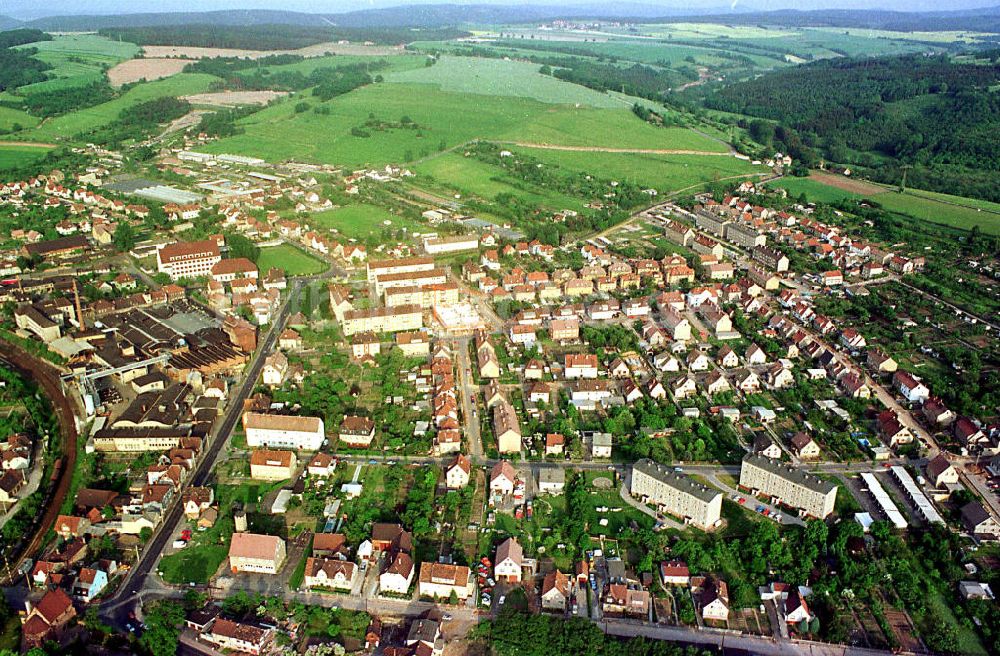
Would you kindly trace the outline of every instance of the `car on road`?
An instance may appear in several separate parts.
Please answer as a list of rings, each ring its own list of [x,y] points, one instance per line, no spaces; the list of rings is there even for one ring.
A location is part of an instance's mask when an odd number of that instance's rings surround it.
[[[503,605],[506,599],[506,595],[501,595],[498,600],[498,605]]]
[[[444,613],[442,616],[442,620],[447,621],[449,621],[453,619],[453,618],[452,614],[448,613]]]

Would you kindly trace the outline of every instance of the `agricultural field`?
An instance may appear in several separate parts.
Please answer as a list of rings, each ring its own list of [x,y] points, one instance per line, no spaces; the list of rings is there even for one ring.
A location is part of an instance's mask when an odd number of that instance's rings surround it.
[[[154,58],[143,58],[124,61],[110,69],[107,73],[108,79],[113,86],[119,87],[125,84],[146,80],[150,81],[167,77],[180,73],[189,62],[180,59]]]
[[[408,219],[394,215],[382,208],[368,204],[357,204],[342,207],[314,214],[309,217],[308,221],[310,225],[326,229],[334,229],[342,236],[350,239],[365,240],[379,236],[383,229],[398,229],[403,228],[413,232],[419,232],[424,229],[423,225]]]
[[[733,157],[692,155],[670,155],[554,150],[531,148],[523,151],[543,162],[553,164],[566,169],[596,174],[611,178],[632,181],[642,186],[653,188],[663,193],[678,191],[708,182],[736,177],[750,177],[764,175],[767,169]]]
[[[18,92],[48,91],[76,86],[82,86],[102,79],[106,70],[121,62],[135,57],[139,52],[139,47],[131,43],[113,41],[107,38],[93,34],[68,34],[56,36],[53,40],[34,43],[23,46],[38,49],[37,58],[54,66],[48,73],[52,80],[22,87]]]
[[[137,85],[120,97],[102,104],[53,118],[35,128],[16,134],[21,139],[35,141],[49,141],[68,140],[84,132],[105,126],[117,119],[121,111],[142,102],[162,97],[174,97],[206,92],[216,77],[203,74],[180,74],[170,78]]]
[[[324,263],[296,247],[289,244],[280,245],[262,248],[257,263],[259,270],[266,271],[274,267],[281,269],[289,276],[312,275],[323,271],[327,268]]]
[[[15,169],[41,159],[46,155],[49,149],[45,147],[22,146],[5,145],[0,141],[0,172],[6,170]]]

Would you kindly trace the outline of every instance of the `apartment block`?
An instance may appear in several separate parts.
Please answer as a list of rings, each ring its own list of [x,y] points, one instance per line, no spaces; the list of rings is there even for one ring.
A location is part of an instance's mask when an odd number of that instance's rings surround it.
[[[823,519],[833,512],[838,488],[834,483],[818,478],[800,469],[777,462],[763,456],[751,454],[745,457],[742,464],[740,478],[740,486],[763,493],[778,500],[784,504],[798,509],[805,514]]]
[[[659,506],[666,512],[702,529],[710,528],[721,518],[722,492],[700,484],[684,474],[676,472],[669,468],[646,458],[635,463],[632,470],[630,489],[632,495]]]

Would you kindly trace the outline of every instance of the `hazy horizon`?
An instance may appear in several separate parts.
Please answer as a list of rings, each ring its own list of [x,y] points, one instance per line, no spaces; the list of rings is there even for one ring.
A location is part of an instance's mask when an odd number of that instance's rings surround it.
[[[340,13],[369,8],[384,8],[421,4],[445,4],[468,5],[480,4],[540,6],[581,5],[595,4],[587,0],[476,0],[443,2],[439,0],[363,0],[356,2],[337,0],[318,2],[314,0],[161,0],[154,6],[141,4],[128,0],[92,0],[84,6],[77,0],[54,0],[41,4],[33,0],[8,0],[0,5],[0,14],[19,20],[29,20],[60,15],[104,15],[173,12],[203,12],[225,10],[278,10],[308,13]],[[952,0],[948,3],[936,0],[673,0],[631,0],[620,4],[629,5],[662,6],[666,12],[682,10],[694,15],[702,11],[717,11],[728,6],[744,11],[768,11],[784,9],[812,10],[823,9],[871,10],[876,9],[913,12],[975,9],[1000,5],[1000,0]]]

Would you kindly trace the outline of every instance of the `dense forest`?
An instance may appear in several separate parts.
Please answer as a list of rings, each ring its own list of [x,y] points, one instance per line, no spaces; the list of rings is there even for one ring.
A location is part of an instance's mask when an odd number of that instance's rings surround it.
[[[1000,65],[994,59],[973,63],[957,63],[946,56],[911,55],[880,58],[826,60],[772,72],[755,79],[733,83],[703,97],[708,108],[767,119],[746,123],[756,141],[787,152],[808,165],[822,159],[863,168],[866,175],[889,182],[898,182],[903,164],[914,167],[908,179],[915,186],[1000,201],[1000,192],[995,183],[1000,166],[1000,96],[990,89],[1000,81]]]
[[[15,46],[47,40],[51,40],[51,36],[38,30],[28,29],[21,29],[0,32],[0,92],[18,87],[43,81],[47,79],[45,71],[52,69],[50,65],[34,58],[33,55],[37,53],[37,49],[31,48],[16,49]]]
[[[65,87],[49,91],[42,91],[25,94],[23,106],[31,114],[41,117],[49,117],[71,112],[103,103],[113,99],[116,95],[115,90],[109,85],[107,81],[103,79],[88,85]]]
[[[100,29],[98,33],[113,39],[127,41],[141,45],[163,45],[264,50],[297,49],[321,43],[342,40],[357,42],[369,41],[381,44],[401,44],[416,40],[440,40],[456,38],[468,34],[460,30],[447,28],[423,30],[396,28],[348,28],[331,26],[311,27],[288,25],[262,25],[248,26],[226,25],[186,25],[182,26],[164,26],[109,28]]]

